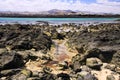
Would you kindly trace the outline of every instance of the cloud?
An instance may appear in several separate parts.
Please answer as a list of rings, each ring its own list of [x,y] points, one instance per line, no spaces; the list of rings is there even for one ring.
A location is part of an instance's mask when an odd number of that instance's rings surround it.
[[[83,0],[0,0],[0,11],[30,11],[34,12],[33,11],[37,12],[40,11],[44,11],[52,9],[59,9],[63,10],[68,9],[75,10],[86,11],[97,12],[101,12],[116,13],[120,13],[120,2],[119,2],[116,0],[111,0],[113,1],[107,0],[96,0],[96,3],[90,3],[88,4],[84,2],[83,4],[82,1]]]
[[[96,3],[101,3],[105,5],[112,6],[119,6],[120,8],[120,1],[116,0],[95,0],[98,2]]]

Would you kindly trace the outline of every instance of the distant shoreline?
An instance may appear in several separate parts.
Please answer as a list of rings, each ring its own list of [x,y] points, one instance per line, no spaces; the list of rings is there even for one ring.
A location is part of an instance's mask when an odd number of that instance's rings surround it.
[[[120,15],[8,15],[4,14],[6,15],[2,14],[4,15],[0,15],[0,17],[5,17],[18,18],[120,18]]]

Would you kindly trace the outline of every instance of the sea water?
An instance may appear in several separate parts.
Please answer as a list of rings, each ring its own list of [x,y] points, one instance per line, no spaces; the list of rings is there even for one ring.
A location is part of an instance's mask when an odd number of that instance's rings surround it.
[[[48,22],[50,24],[55,24],[70,23],[76,23],[83,24],[88,23],[86,24],[90,23],[88,24],[99,23],[106,23],[117,22],[114,20],[120,19],[120,18],[16,18],[4,17],[0,17],[0,24],[12,23],[10,24],[14,23],[29,24],[34,24],[44,21],[44,22]]]

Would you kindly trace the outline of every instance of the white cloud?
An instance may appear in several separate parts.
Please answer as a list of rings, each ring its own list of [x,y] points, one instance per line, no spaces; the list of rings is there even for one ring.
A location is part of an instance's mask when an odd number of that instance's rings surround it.
[[[114,6],[119,6],[120,8],[120,2],[119,2],[116,0],[110,0],[112,1],[108,0],[95,0],[98,2],[96,3],[101,3],[105,5]]]
[[[63,10],[67,9],[76,10],[86,11],[97,12],[105,12],[112,13],[110,12],[115,13],[120,13],[120,2],[111,2],[108,0],[97,0],[97,3],[85,4],[87,3],[81,3],[80,0],[76,0],[73,4],[72,1],[74,0],[71,0],[71,2],[69,2],[66,0],[67,1],[63,0],[0,0],[0,10],[15,11],[44,11],[52,9],[59,9]]]

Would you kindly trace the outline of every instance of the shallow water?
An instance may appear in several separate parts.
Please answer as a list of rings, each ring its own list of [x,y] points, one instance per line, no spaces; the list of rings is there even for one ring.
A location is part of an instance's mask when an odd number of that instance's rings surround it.
[[[86,24],[90,23],[88,24],[99,23],[109,23],[114,22],[112,23],[117,22],[114,20],[120,19],[120,18],[14,18],[4,17],[0,17],[0,24],[12,23],[10,24],[15,23],[28,24],[32,24],[41,23],[38,21],[44,21],[49,23],[50,24],[55,24],[70,23],[76,23],[82,24]]]

